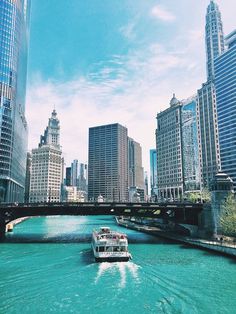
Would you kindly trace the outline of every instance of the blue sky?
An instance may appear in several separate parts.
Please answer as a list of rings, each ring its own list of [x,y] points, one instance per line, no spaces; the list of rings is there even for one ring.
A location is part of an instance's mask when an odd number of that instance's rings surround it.
[[[149,149],[155,146],[156,113],[168,107],[169,101],[173,92],[181,99],[194,95],[205,79],[204,19],[208,0],[64,0],[33,0],[32,5],[29,55],[27,105],[26,112],[29,124],[29,149],[36,147],[40,136],[46,125],[52,110],[55,104],[61,124],[61,143],[67,165],[75,158],[83,162],[87,160],[87,148],[88,128],[92,126],[118,122],[127,127],[131,136],[143,146],[143,164],[147,171],[149,167]],[[218,0],[226,34],[236,28],[235,14],[236,8],[236,0]]]

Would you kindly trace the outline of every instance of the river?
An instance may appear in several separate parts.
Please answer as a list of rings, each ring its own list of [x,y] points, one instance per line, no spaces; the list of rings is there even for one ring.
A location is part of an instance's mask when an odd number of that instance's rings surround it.
[[[150,313],[183,314],[202,313],[207,314],[236,313],[236,261],[230,258],[158,238],[132,230],[124,229],[116,225],[114,218],[104,216],[82,217],[52,217],[32,218],[16,226],[13,233],[8,233],[5,243],[0,243],[0,314],[66,313],[117,314]],[[91,231],[100,226],[109,226],[114,229],[122,231],[128,235],[129,243],[129,250],[133,257],[132,261],[117,263],[95,263],[90,247]]]

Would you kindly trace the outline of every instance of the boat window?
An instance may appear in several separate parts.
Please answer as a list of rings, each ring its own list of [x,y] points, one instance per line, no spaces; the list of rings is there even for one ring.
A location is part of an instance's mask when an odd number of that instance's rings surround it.
[[[114,253],[115,252],[119,252],[120,251],[120,247],[116,246],[114,247],[113,248]]]
[[[126,252],[126,248],[127,247],[123,246],[121,247],[120,248],[121,253],[122,252]]]
[[[98,247],[96,247],[96,252],[98,252]]]
[[[108,247],[110,246],[106,247],[106,252],[112,252],[112,247]]]
[[[105,247],[104,246],[100,246],[99,248],[99,252],[104,252],[105,251]]]

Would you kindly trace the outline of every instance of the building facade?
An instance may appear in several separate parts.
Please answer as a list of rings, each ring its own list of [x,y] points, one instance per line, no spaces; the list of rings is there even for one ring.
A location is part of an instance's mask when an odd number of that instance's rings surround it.
[[[155,199],[157,195],[157,153],[156,149],[151,149],[150,152],[150,181],[151,197]]]
[[[77,188],[79,187],[73,186],[65,186],[64,188],[64,192],[63,201],[68,202],[82,202],[86,201],[87,197],[87,196],[85,192],[86,191],[82,191]]]
[[[200,191],[201,187],[198,141],[197,120],[197,97],[195,96],[183,101],[178,101],[174,95],[170,102],[170,107],[157,115],[156,145],[157,169],[157,197],[161,199],[180,199],[186,196],[187,193]]]
[[[28,133],[25,115],[25,101],[26,81],[29,26],[30,0],[17,0],[13,1],[5,0],[1,0],[0,3],[0,92],[0,202],[24,202],[24,195],[26,168],[27,142]]]
[[[87,192],[88,188],[88,184],[87,179],[88,179],[87,170],[87,164],[81,163],[79,163],[79,170],[78,174],[77,185],[78,189],[83,191]]]
[[[197,121],[197,98],[198,97],[194,96],[182,102],[181,115],[181,128],[182,142],[183,170],[184,192],[186,194],[189,192],[200,191],[201,189],[200,165],[199,156],[198,136]]]
[[[128,187],[136,187],[140,189],[144,189],[144,170],[142,166],[142,149],[140,144],[132,139],[132,138],[128,137],[128,170],[129,174],[128,179]]]
[[[236,30],[235,30],[225,38],[228,49],[221,55],[215,59],[215,81],[218,119],[219,139],[220,148],[221,170],[233,179],[234,190],[236,191]]]
[[[77,186],[78,172],[78,161],[76,158],[71,164],[71,185],[73,186]]]
[[[97,200],[98,196],[100,195],[108,201],[114,200],[115,201],[128,201],[128,149],[127,128],[117,123],[116,124],[112,124],[89,128],[89,151],[88,174],[88,200]]]
[[[71,176],[71,167],[66,167],[66,173],[65,182],[65,186],[71,186],[72,185],[71,181],[72,183]]]
[[[24,202],[27,203],[29,202],[30,188],[31,171],[32,165],[32,156],[30,152],[27,153],[26,169],[26,173],[25,188],[25,193]]]
[[[59,122],[56,111],[54,109],[53,111],[47,127],[45,131],[43,136],[41,136],[40,141],[38,148],[32,150],[32,165],[30,185],[30,202],[59,202],[61,197],[62,174],[63,170],[63,165],[64,161],[62,157],[62,153],[60,145],[60,127]]]
[[[157,114],[156,144],[157,158],[157,186],[158,198],[163,199],[168,199],[172,198],[174,199],[181,198],[183,194],[183,169],[182,162],[183,158],[182,153],[181,121],[181,110],[182,104],[176,98],[174,94],[170,102],[170,107],[164,111]]]

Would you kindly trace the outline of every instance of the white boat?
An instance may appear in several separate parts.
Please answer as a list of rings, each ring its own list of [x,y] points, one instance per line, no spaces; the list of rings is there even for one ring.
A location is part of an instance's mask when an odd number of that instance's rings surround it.
[[[131,255],[128,251],[128,243],[127,236],[124,234],[119,232],[113,231],[108,227],[100,227],[99,231],[94,230],[92,236],[92,247],[95,259],[95,261],[99,262],[110,261],[127,261],[131,259]]]

